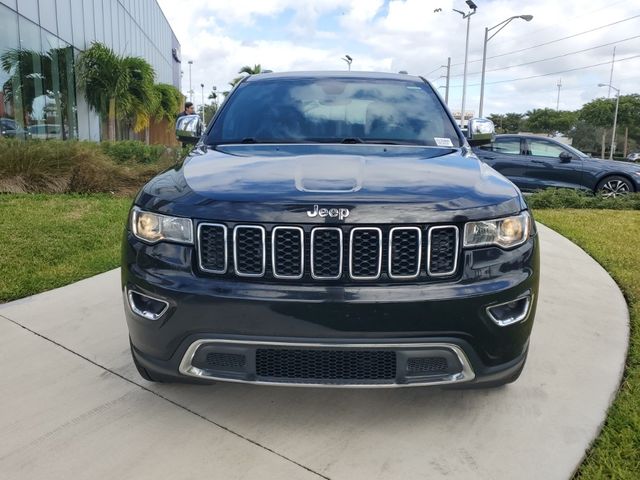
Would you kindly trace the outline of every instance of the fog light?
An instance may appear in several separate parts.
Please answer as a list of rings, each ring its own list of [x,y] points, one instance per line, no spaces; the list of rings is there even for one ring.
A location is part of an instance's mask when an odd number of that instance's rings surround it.
[[[513,300],[512,301],[490,306],[486,310],[489,317],[499,326],[506,326],[524,321],[528,317],[532,298],[528,293],[527,295]]]
[[[142,317],[153,321],[157,320],[165,313],[169,306],[168,302],[143,294],[139,292],[127,289],[126,294],[129,305],[132,311]]]

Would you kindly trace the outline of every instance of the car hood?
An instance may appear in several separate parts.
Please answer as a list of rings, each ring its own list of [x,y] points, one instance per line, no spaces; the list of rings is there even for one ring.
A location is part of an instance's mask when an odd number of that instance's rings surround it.
[[[583,157],[582,161],[590,162],[601,167],[605,167],[610,170],[614,171],[616,170],[630,172],[640,172],[640,165],[629,161],[612,160],[596,158],[588,157]]]
[[[311,218],[305,213],[316,205],[327,208],[338,207],[350,209],[349,223],[465,221],[469,219],[493,217],[515,213],[525,206],[515,185],[462,149],[357,144],[353,145],[293,145],[229,145],[215,149],[203,147],[194,150],[182,165],[155,178],[143,189],[136,202],[140,206],[165,213],[211,219],[241,221],[335,223],[341,221],[336,218]]]

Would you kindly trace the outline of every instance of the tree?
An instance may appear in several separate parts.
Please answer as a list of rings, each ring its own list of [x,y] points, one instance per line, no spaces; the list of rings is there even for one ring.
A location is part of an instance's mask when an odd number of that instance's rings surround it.
[[[496,133],[518,133],[521,129],[523,114],[515,113],[507,113],[505,114],[495,114],[489,115],[488,119],[492,120],[496,128]]]
[[[166,120],[171,125],[175,124],[176,118],[183,102],[183,97],[180,91],[172,85],[166,84],[156,84],[154,87],[158,100],[156,109],[153,115],[155,120],[158,121]]]
[[[148,128],[151,118],[155,113],[158,108],[159,97],[157,91],[154,87],[154,80],[155,74],[154,70],[147,61],[139,57],[125,57],[121,60],[127,82],[123,96],[118,102],[120,108],[117,114],[122,118],[128,118],[132,120],[132,129],[137,133]]]
[[[253,67],[246,65],[241,68],[238,72],[239,76],[234,78],[229,84],[231,89],[222,93],[226,97],[235,86],[242,80],[247,76],[262,73],[263,70],[260,64],[255,64]]]
[[[586,123],[595,127],[608,128],[612,128],[615,110],[616,98],[597,98],[586,104],[579,110],[579,118]],[[637,119],[640,118],[640,94],[631,94],[629,95],[621,95],[619,101],[619,108],[617,126],[628,129],[629,137],[633,143],[640,143],[640,124]]]
[[[536,109],[526,112],[525,128],[536,133],[544,133],[550,135],[558,133],[568,134],[574,126],[577,121],[577,116],[576,112],[566,111],[558,111],[548,108],[543,109]]]
[[[129,73],[121,57],[115,54],[111,49],[100,43],[94,42],[90,47],[79,55],[77,72],[79,86],[83,90],[88,103],[97,113],[108,120],[108,138],[114,141],[116,137],[116,127],[115,123],[117,106],[118,102],[128,102],[131,98],[126,94],[129,81]]]

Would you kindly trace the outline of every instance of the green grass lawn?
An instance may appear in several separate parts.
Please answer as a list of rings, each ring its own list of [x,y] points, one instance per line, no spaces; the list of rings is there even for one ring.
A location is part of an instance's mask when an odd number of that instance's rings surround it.
[[[0,303],[56,288],[119,266],[121,236],[131,199],[106,195],[22,195],[0,195]]]
[[[582,479],[640,479],[640,211],[584,210],[539,210],[534,212],[536,219],[565,236],[580,246],[601,264],[614,278],[625,295],[630,308],[631,332],[629,352],[624,379],[619,393],[610,411],[604,427],[576,477]]]
[[[121,234],[131,199],[106,195],[0,195],[0,302],[5,302],[71,283],[118,266]],[[640,479],[640,211],[586,210],[559,209],[555,210],[535,210],[537,219],[577,243],[607,269],[623,290],[630,307],[632,329],[629,355],[624,381],[601,434],[595,443],[577,477],[583,479]]]

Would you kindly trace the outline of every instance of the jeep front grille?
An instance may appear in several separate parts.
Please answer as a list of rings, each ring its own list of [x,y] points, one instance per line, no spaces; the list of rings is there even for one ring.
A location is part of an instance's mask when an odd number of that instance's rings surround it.
[[[397,282],[410,280],[425,281],[452,278],[458,273],[458,259],[460,255],[459,230],[456,225],[434,226],[341,226],[241,225],[214,223],[199,223],[197,232],[198,264],[201,271],[212,274],[284,281],[298,280],[307,281]]]

